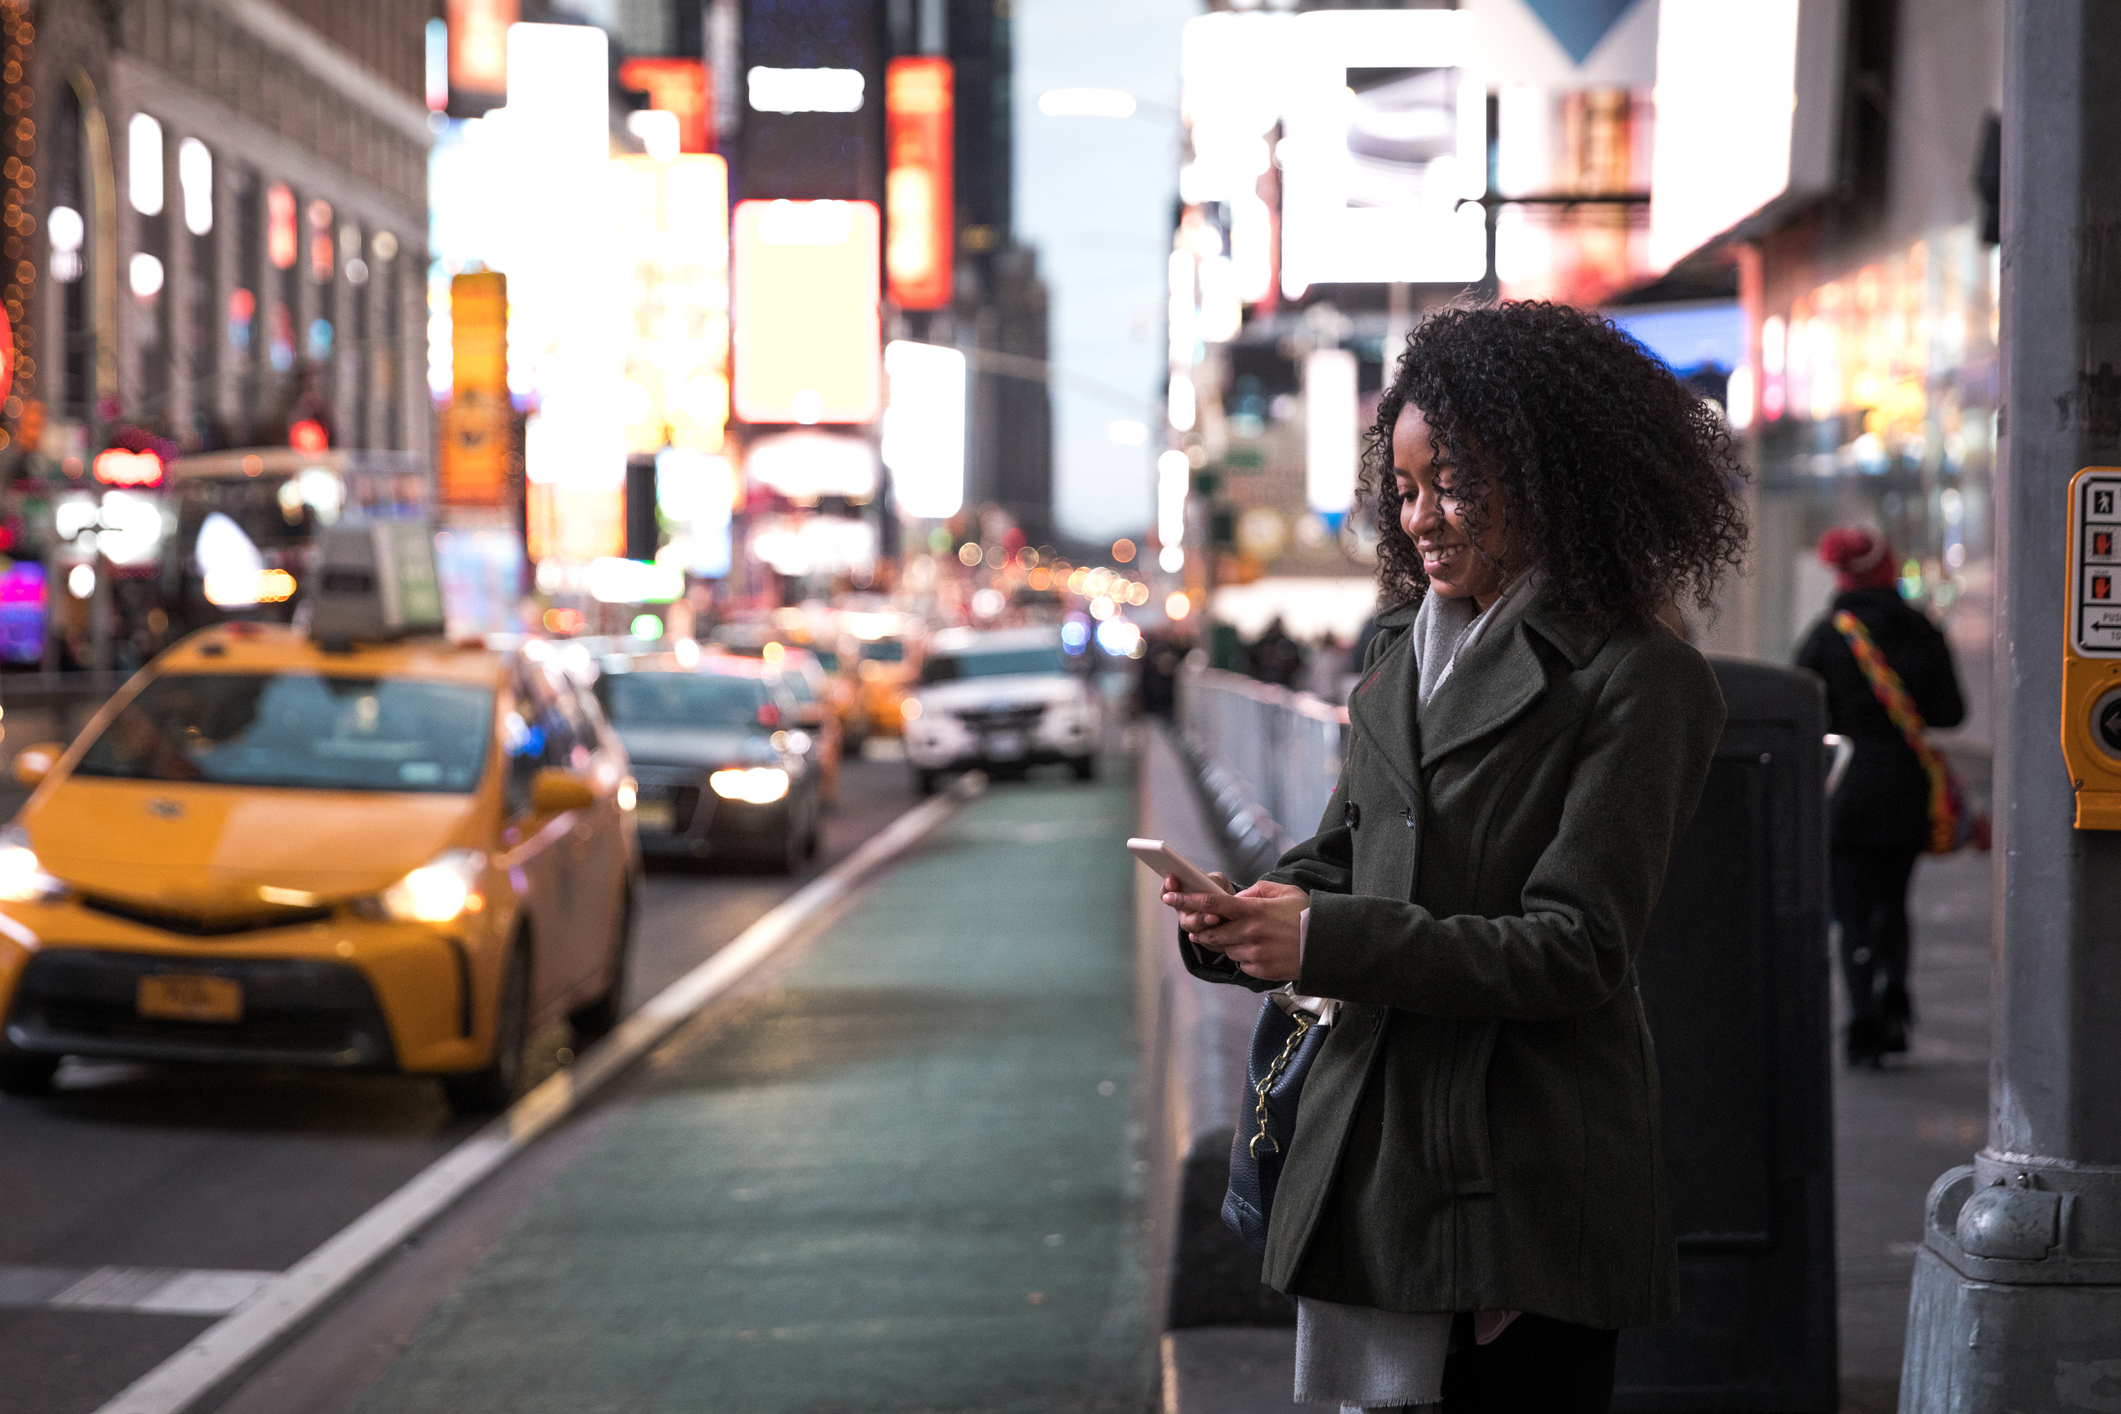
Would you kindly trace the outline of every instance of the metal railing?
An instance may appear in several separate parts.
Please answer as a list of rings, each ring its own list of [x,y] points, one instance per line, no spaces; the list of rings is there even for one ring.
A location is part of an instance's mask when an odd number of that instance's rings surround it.
[[[1345,709],[1310,695],[1191,663],[1181,670],[1176,717],[1181,740],[1245,858],[1241,863],[1263,869],[1290,845],[1312,836],[1329,802],[1340,773],[1348,717]]]

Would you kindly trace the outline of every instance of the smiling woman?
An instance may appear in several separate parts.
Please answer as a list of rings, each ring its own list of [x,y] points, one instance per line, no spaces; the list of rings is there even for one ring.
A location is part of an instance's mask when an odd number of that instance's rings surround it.
[[[1265,991],[1285,983],[1329,1030],[1309,1073],[1265,1234],[1265,1280],[1298,1299],[1296,1399],[1372,1409],[1441,1403],[1449,1410],[1588,1414],[1610,1408],[1619,1328],[1664,1321],[1677,1309],[1676,1250],[1662,1185],[1657,1082],[1633,966],[1676,839],[1698,801],[1725,715],[1714,674],[1668,623],[1678,601],[1707,598],[1744,543],[1730,445],[1717,418],[1641,347],[1598,316],[1547,304],[1445,310],[1416,330],[1379,409],[1370,468],[1380,541],[1380,629],[1351,702],[1345,768],[1318,831],[1240,894],[1198,895],[1166,880],[1195,975]]]

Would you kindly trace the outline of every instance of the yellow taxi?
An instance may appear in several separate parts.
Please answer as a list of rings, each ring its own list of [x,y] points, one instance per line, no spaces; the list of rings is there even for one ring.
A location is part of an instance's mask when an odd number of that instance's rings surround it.
[[[903,707],[918,679],[919,663],[917,648],[908,635],[886,634],[857,640],[857,671],[867,731],[882,736],[900,736],[904,729]]]
[[[521,1090],[532,1036],[562,1019],[593,1035],[620,1017],[639,857],[628,756],[598,706],[531,643],[507,652],[416,640],[332,650],[289,628],[236,623],[195,634],[164,653],[107,703],[71,747],[31,747],[16,758],[17,777],[37,788],[0,841],[0,1090],[30,1094],[49,1087],[62,1056],[294,1065],[435,1074],[460,1112],[498,1109]]]

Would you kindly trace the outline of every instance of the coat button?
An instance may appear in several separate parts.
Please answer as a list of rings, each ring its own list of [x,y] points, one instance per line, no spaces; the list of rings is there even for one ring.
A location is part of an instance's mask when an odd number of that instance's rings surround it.
[[[1410,808],[1401,810],[1404,823],[1410,829],[1416,827],[1416,821],[1413,810]]]
[[[1344,804],[1343,814],[1345,826],[1351,830],[1359,828],[1361,811],[1359,806],[1356,802],[1350,801]]]

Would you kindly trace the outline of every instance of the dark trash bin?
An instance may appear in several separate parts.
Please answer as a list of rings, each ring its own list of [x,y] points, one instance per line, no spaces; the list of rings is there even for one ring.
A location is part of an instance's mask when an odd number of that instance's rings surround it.
[[[1838,1404],[1833,1198],[1824,718],[1821,684],[1811,674],[1753,662],[1713,662],[1730,714],[1698,809],[1678,847],[1642,950],[1638,976],[1661,1073],[1665,1170],[1680,1260],[1681,1314],[1663,1325],[1622,1334],[1614,1411],[1833,1411]]]

